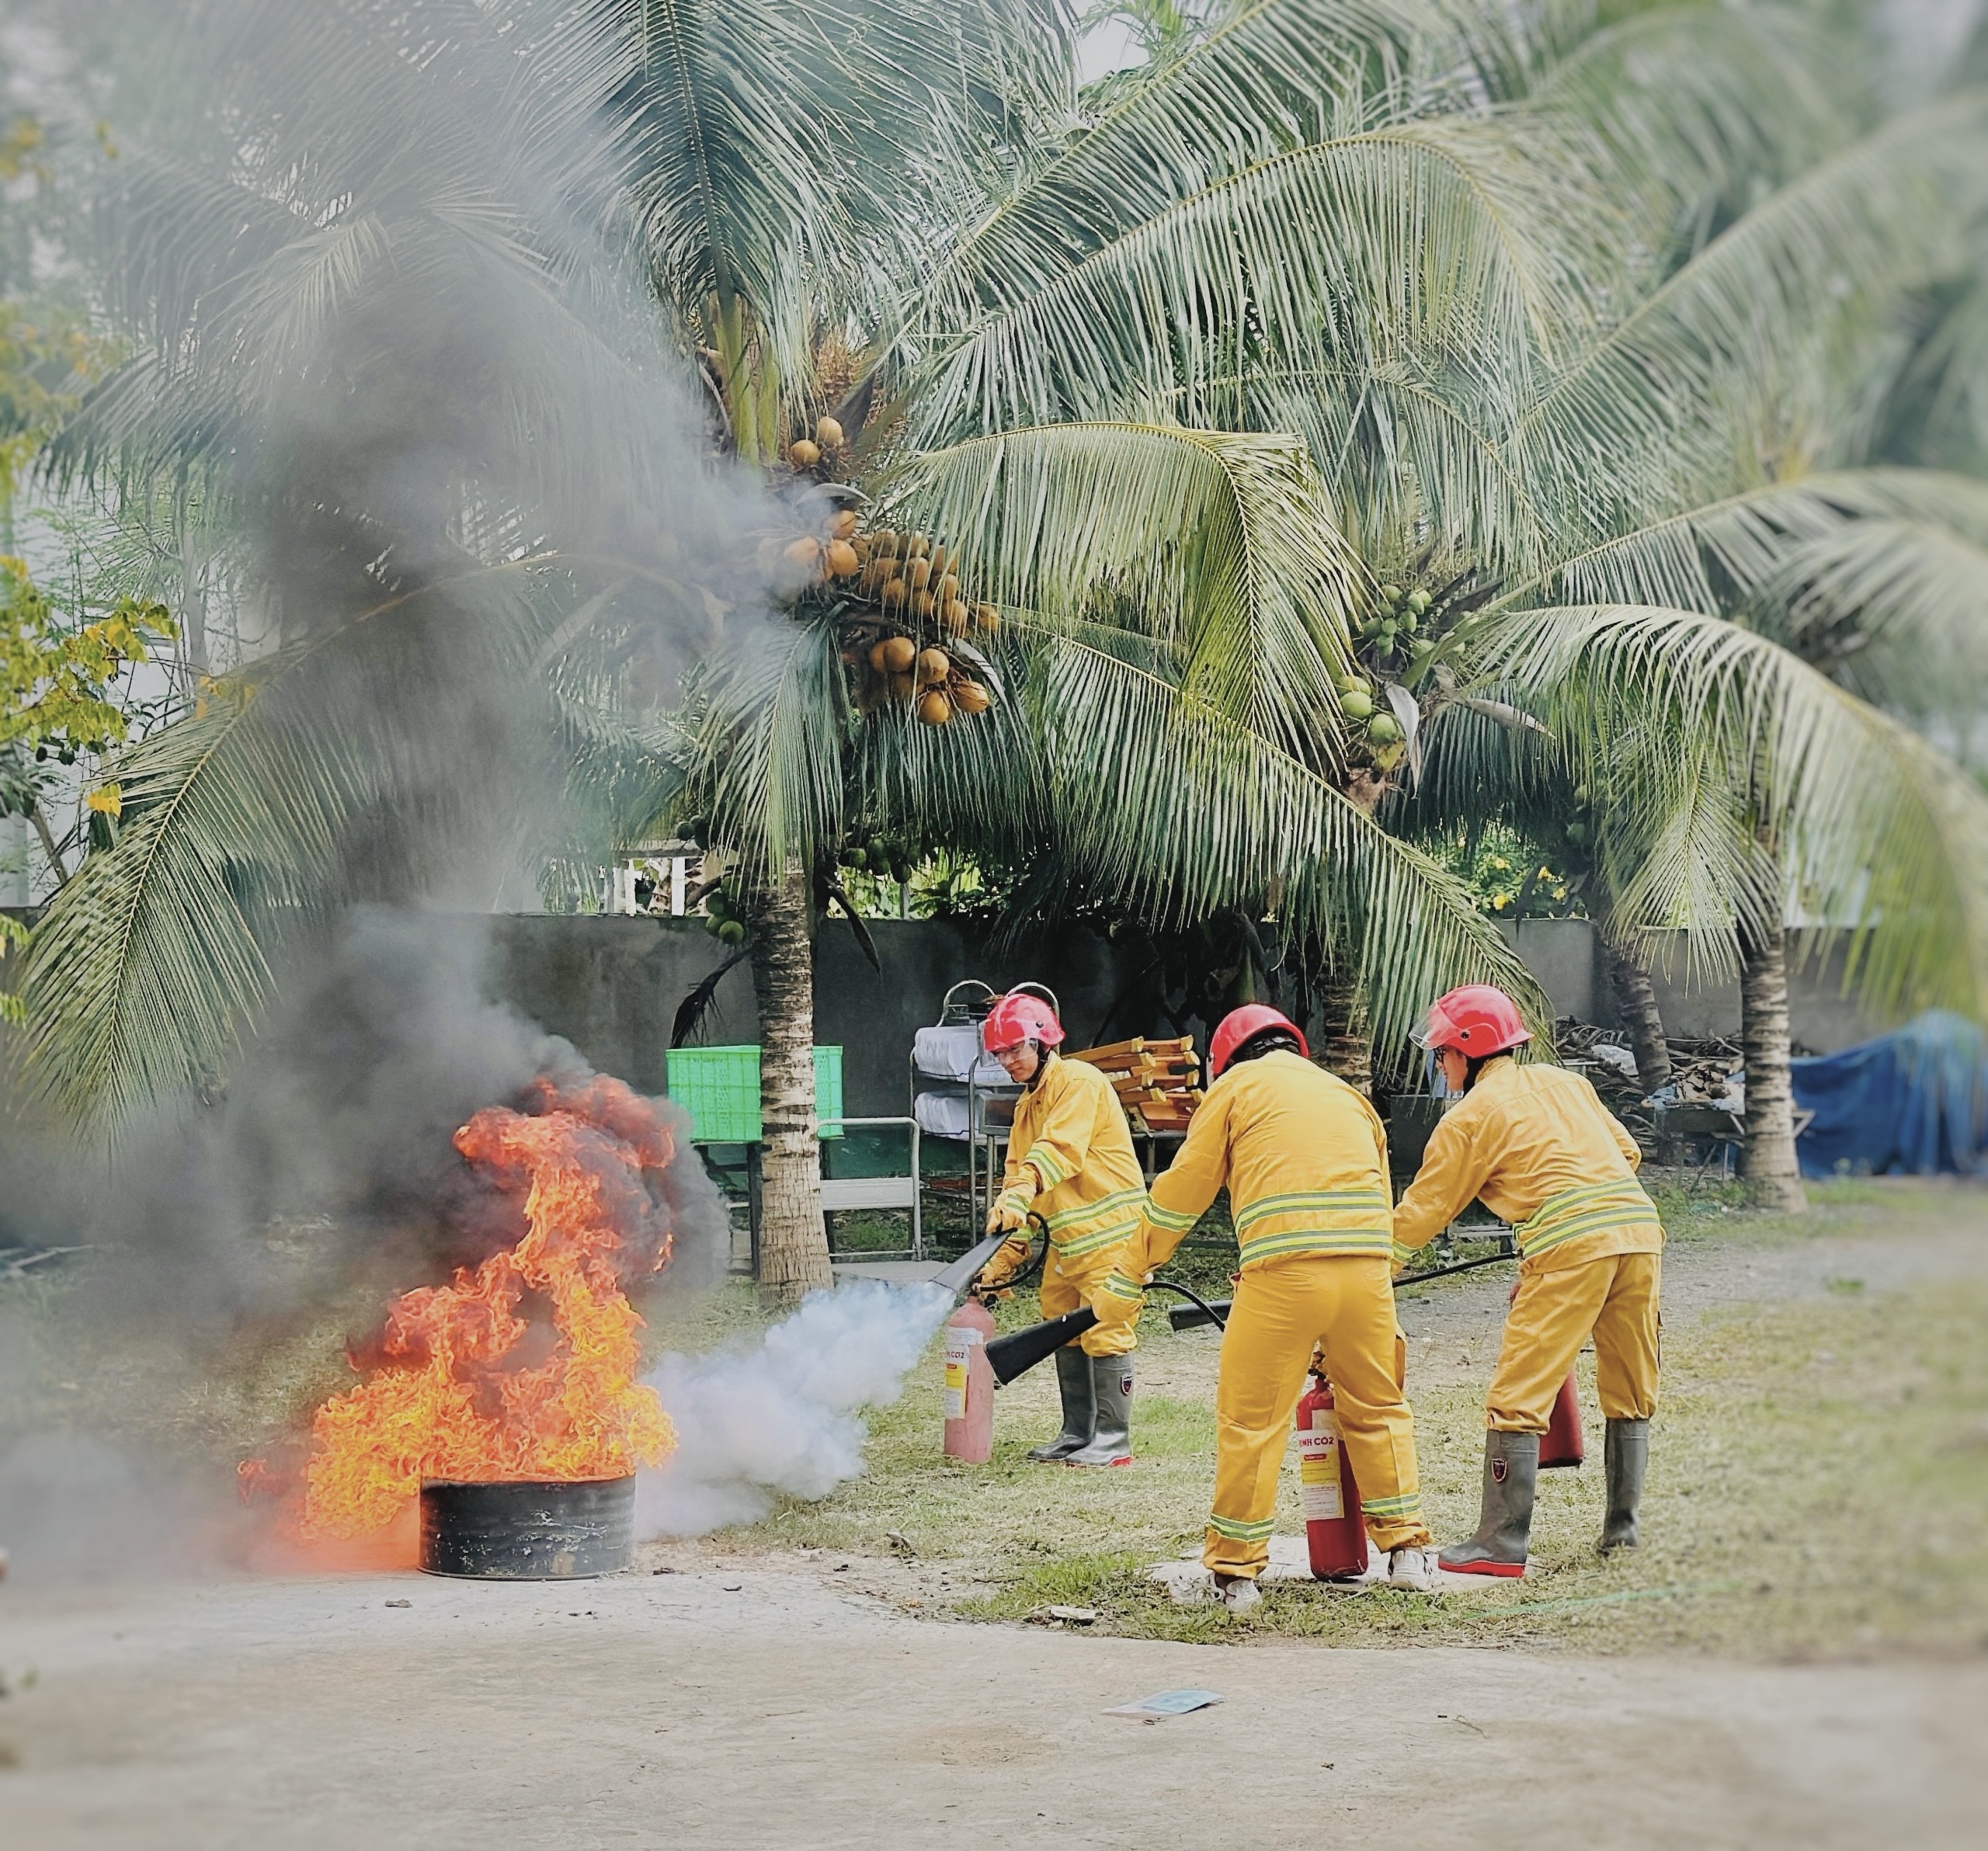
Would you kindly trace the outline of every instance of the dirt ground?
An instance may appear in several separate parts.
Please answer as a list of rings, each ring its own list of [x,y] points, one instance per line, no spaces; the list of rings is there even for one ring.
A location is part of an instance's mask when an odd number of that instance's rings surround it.
[[[933,1844],[1246,1847],[1368,1843],[1382,1833],[1420,1847],[1977,1846],[1988,1808],[1988,1649],[1974,1554],[1954,1554],[1945,1585],[1881,1526],[1868,1540],[1885,1570],[1844,1571],[1786,1530],[1788,1510],[1819,1509],[1844,1481],[1827,1458],[1806,1478],[1788,1456],[1856,1401],[1868,1416],[1844,1450],[1908,1440],[1931,1511],[1972,1549],[1988,1444],[1979,1367],[1942,1374],[1941,1354],[1977,1355],[1988,1250],[1988,1193],[1841,1186],[1804,1222],[1680,1214],[1666,1269],[1670,1477],[1644,1562],[1599,1569],[1589,1548],[1596,1486],[1569,1481],[1542,1534],[1541,1578],[1490,1589],[1475,1610],[1524,1599],[1541,1616],[1521,1627],[1465,1624],[1446,1596],[1329,1596],[1305,1584],[1272,1590],[1262,1627],[1200,1608],[1201,1632],[1128,1637],[1173,1617],[1138,1565],[1190,1533],[1206,1493],[1205,1404],[1216,1349],[1210,1332],[1155,1340],[1145,1351],[1152,1443],[1145,1472],[1062,1474],[1001,1461],[975,1475],[933,1459],[927,1382],[878,1420],[868,1475],[830,1499],[706,1541],[647,1547],[631,1575],[568,1586],[447,1582],[405,1573],[277,1577],[216,1573],[80,1584],[19,1572],[0,1589],[0,1846],[36,1851],[228,1851],[244,1846],[571,1847],[682,1842],[700,1833],[741,1848]],[[1402,1310],[1448,1526],[1469,1502],[1469,1414],[1493,1353],[1504,1290],[1500,1269],[1404,1294]],[[961,1621],[1025,1617],[1053,1583],[1015,1572],[1095,1530],[1097,1548],[1139,1521],[1130,1568],[1083,1568],[1072,1586],[1103,1589],[1094,1628]],[[1182,1686],[1221,1693],[1220,1706],[1149,1725],[1104,1714],[1110,1706]],[[1047,1382],[1025,1379],[999,1407],[1003,1446],[1016,1454],[1051,1412]],[[1724,1602],[1649,1596],[1735,1574],[1747,1583]],[[909,1530],[910,1560],[886,1547],[887,1521]],[[1114,1610],[1112,1571],[1142,1591]],[[1732,1432],[1743,1392],[1752,1438]]]
[[[1331,1650],[1284,1641],[1239,1649],[920,1622],[779,1568],[712,1568],[565,1588],[456,1585],[412,1576],[196,1585],[0,1603],[9,1662],[36,1665],[38,1682],[5,1703],[0,1840],[36,1851],[341,1850],[376,1842],[432,1851],[717,1842],[745,1849],[944,1844],[1100,1847],[1328,1846],[1388,1840],[1425,1846],[1976,1846],[1987,1793],[1988,1664],[1748,1667],[1461,1650]],[[1219,1691],[1220,1707],[1150,1725],[1103,1714],[1110,1706],[1180,1686]]]

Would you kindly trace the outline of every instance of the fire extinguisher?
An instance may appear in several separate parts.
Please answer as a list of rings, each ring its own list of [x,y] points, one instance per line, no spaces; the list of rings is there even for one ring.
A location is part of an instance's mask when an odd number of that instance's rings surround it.
[[[1572,1368],[1559,1390],[1550,1415],[1548,1429],[1541,1439],[1538,1464],[1539,1470],[1579,1467],[1584,1462],[1584,1443],[1574,1371]],[[1515,1302],[1522,1280],[1517,1280],[1511,1287],[1507,1303]]]
[[[1580,1467],[1584,1459],[1584,1443],[1574,1372],[1571,1370],[1556,1394],[1546,1433],[1541,1439],[1538,1463],[1539,1469]]]
[[[944,1327],[944,1450],[946,1454],[967,1463],[985,1464],[991,1459],[995,1378],[985,1347],[996,1328],[992,1316],[977,1300],[968,1299],[953,1313]]]
[[[1298,1403],[1295,1416],[1299,1452],[1301,1499],[1305,1516],[1310,1568],[1315,1578],[1323,1580],[1356,1579],[1364,1575],[1368,1564],[1368,1550],[1358,1488],[1345,1449],[1329,1385],[1322,1374],[1313,1372],[1309,1386]]]

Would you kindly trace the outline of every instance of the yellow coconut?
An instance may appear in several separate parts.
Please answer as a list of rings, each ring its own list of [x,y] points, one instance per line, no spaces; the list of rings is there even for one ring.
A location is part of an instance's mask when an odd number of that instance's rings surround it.
[[[929,620],[934,616],[936,606],[935,601],[930,592],[919,591],[914,593],[911,599],[911,608],[919,619]]]
[[[867,661],[871,669],[880,674],[888,672],[887,642],[881,640],[871,646],[867,654]]]
[[[840,446],[844,440],[843,429],[839,422],[832,417],[825,415],[818,419],[815,429],[815,440],[823,450],[832,450]]]
[[[990,603],[982,603],[975,608],[974,615],[976,627],[983,634],[991,634],[997,630],[999,626],[999,614],[997,607]]]
[[[947,724],[952,717],[952,704],[943,692],[935,689],[926,693],[918,700],[917,717],[926,724],[937,726]]]
[[[789,460],[797,469],[812,469],[821,460],[821,451],[817,444],[804,437],[793,443],[788,452]]]
[[[804,536],[787,544],[784,550],[784,557],[794,565],[805,568],[815,567],[821,554],[821,545],[814,537]]]
[[[836,540],[830,542],[826,550],[826,565],[829,574],[837,578],[850,576],[859,569],[860,562],[853,548],[846,540]]]
[[[951,661],[944,650],[935,648],[927,648],[919,654],[916,661],[916,669],[921,687],[944,684],[951,672]]]
[[[916,696],[916,678],[909,673],[891,675],[888,678],[888,691],[891,700],[900,704],[907,704]]]
[[[955,598],[947,601],[941,608],[941,620],[948,632],[955,635],[963,635],[969,625],[969,609],[963,602]]]
[[[923,591],[927,587],[931,578],[930,561],[926,557],[915,557],[909,562],[905,575],[914,589]]]
[[[975,681],[969,679],[954,682],[950,690],[952,700],[964,712],[972,715],[984,712],[991,704],[991,697],[985,688]]]
[[[831,523],[830,530],[832,537],[852,541],[856,537],[859,523],[859,516],[853,509],[846,509],[837,513]]]
[[[881,601],[887,609],[895,609],[903,606],[909,594],[909,589],[905,581],[899,577],[890,577],[884,583],[880,592]]]
[[[910,637],[899,635],[887,638],[882,644],[885,668],[893,675],[905,673],[912,670],[919,655],[916,645]]]

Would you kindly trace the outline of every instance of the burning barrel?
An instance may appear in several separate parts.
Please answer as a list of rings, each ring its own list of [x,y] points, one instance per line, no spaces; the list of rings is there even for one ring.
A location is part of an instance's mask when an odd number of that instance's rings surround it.
[[[420,1568],[427,1573],[453,1577],[509,1579],[561,1579],[596,1577],[624,1570],[632,1561],[634,1477],[601,1479],[482,1482],[425,1480],[420,1491]]]

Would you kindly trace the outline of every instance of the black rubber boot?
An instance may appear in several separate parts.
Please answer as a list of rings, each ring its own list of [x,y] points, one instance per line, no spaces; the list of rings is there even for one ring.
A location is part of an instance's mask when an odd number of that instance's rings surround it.
[[[1608,1419],[1606,1427],[1604,1458],[1607,1503],[1604,1529],[1597,1547],[1604,1555],[1618,1549],[1639,1547],[1638,1514],[1648,1457],[1649,1421],[1642,1419]]]
[[[1062,1407],[1062,1430],[1055,1439],[1028,1451],[1027,1458],[1039,1462],[1051,1462],[1062,1460],[1090,1443],[1096,1426],[1096,1408],[1089,1357],[1073,1343],[1058,1350],[1055,1358]]]
[[[1487,1431],[1479,1527],[1473,1539],[1444,1548],[1439,1554],[1439,1565],[1447,1571],[1516,1577],[1524,1575],[1537,1484],[1539,1439],[1538,1434]]]
[[[1066,1457],[1066,1464],[1107,1466],[1128,1464],[1132,1457],[1128,1418],[1133,1387],[1133,1358],[1128,1354],[1089,1358],[1096,1416],[1095,1432],[1088,1446]]]

